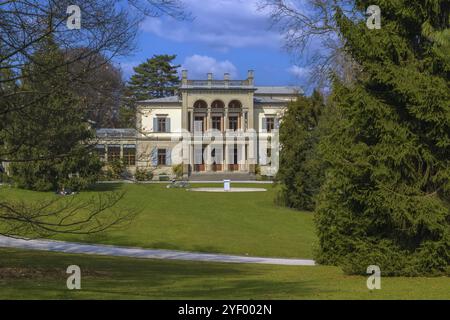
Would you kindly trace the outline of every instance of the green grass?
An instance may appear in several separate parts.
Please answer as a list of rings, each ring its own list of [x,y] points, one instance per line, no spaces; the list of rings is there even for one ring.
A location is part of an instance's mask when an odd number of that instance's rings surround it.
[[[153,248],[223,253],[257,256],[312,258],[312,250],[315,239],[312,213],[300,212],[275,206],[273,200],[275,191],[272,185],[247,185],[267,188],[268,192],[242,193],[215,193],[189,192],[183,189],[167,189],[165,185],[159,184],[134,185],[125,184],[123,185],[106,185],[98,186],[96,191],[84,192],[79,196],[87,197],[97,192],[102,192],[106,189],[126,190],[126,195],[121,206],[132,208],[137,206],[141,211],[135,220],[127,227],[92,236],[61,236],[57,239],[76,241]],[[34,200],[38,201],[46,197],[57,197],[49,193],[41,193],[3,187],[0,192],[10,198]],[[193,186],[204,187],[204,184]]]
[[[26,251],[0,248],[0,299],[334,299],[450,299],[450,281],[449,277],[431,278],[382,278],[382,290],[369,291],[366,286],[366,277],[344,275],[339,268],[322,266],[310,267],[234,264],[136,259]],[[258,186],[270,189],[264,193],[195,193],[180,189],[166,189],[164,185],[106,185],[79,195],[83,198],[111,189],[127,191],[122,206],[132,208],[137,206],[142,210],[138,216],[129,226],[94,236],[60,236],[59,239],[130,246],[227,253],[260,256],[311,258],[313,245],[316,240],[311,213],[295,211],[275,206],[273,202],[275,191],[271,185]],[[33,192],[0,186],[1,195],[13,199],[41,200],[55,195],[48,193]],[[82,291],[69,291],[66,287],[66,267],[74,263],[82,268]]]
[[[450,299],[450,278],[382,278],[380,290],[369,291],[366,286],[366,277],[344,275],[338,268],[321,266],[311,267],[278,266],[239,264],[230,264],[153,260],[65,254],[45,252],[33,252],[18,250],[0,249],[0,299]],[[82,273],[81,290],[72,292],[66,288],[66,268],[73,264],[79,265]]]

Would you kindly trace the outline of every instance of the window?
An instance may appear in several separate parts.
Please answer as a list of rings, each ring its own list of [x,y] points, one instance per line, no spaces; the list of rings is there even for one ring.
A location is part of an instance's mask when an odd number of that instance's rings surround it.
[[[118,160],[120,160],[120,145],[109,145],[108,148],[108,162],[112,162]]]
[[[219,116],[216,116],[212,117],[212,128],[220,131],[221,129],[221,124],[222,118]]]
[[[166,151],[166,149],[158,149],[158,155],[157,153],[158,161],[157,165],[166,165],[167,156]]]
[[[194,118],[194,132],[203,132],[204,130],[204,117],[198,117],[198,116]]]
[[[136,159],[136,146],[134,145],[126,145],[125,147],[124,145],[123,153],[124,163],[127,165],[131,166],[135,165]]]
[[[100,160],[103,161],[105,160],[106,153],[105,150],[105,145],[96,145],[95,150],[98,155]]]
[[[191,112],[188,112],[188,116],[187,121],[188,119],[188,125],[189,131],[192,131],[192,126],[193,124],[191,122]]]
[[[271,163],[272,152],[272,148],[268,148],[266,149],[267,161],[267,165],[270,165]]]
[[[207,104],[206,102],[202,100],[199,100],[194,103],[194,108],[198,108],[205,109],[207,108]]]
[[[228,104],[229,108],[234,108],[234,109],[238,108],[242,108],[242,105],[240,101],[237,100],[233,100]]]
[[[212,102],[211,107],[215,109],[220,109],[218,108],[223,109],[225,107],[224,103],[220,100],[216,100]]]
[[[238,117],[236,116],[232,116],[230,117],[229,118],[229,129],[232,130],[238,130]]]
[[[268,118],[265,118],[266,128],[264,128],[268,131],[266,132],[272,132],[274,130],[275,126],[275,118],[271,117]]]
[[[159,117],[161,118],[157,118],[157,129],[158,127],[157,131],[160,132],[167,132],[167,128],[166,123],[167,125],[167,119],[165,118]]]

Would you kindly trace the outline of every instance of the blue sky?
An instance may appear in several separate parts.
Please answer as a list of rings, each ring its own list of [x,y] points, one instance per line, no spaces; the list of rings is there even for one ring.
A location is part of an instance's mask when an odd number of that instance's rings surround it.
[[[155,54],[177,54],[176,63],[189,71],[189,78],[206,78],[206,73],[213,72],[215,79],[222,79],[225,72],[230,72],[232,79],[245,79],[248,69],[255,69],[255,80],[257,85],[302,85],[307,77],[307,68],[303,65],[295,65],[293,57],[283,49],[283,40],[278,30],[271,27],[268,11],[258,10],[258,0],[183,0],[194,19],[185,21],[177,21],[169,17],[155,18],[148,18],[141,24],[137,42],[137,49],[132,56],[120,59],[119,63],[127,79],[133,73],[132,68]]]

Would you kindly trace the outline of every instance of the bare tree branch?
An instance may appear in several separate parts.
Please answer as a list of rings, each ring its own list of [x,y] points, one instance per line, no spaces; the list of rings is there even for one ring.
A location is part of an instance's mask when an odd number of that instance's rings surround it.
[[[276,0],[261,0],[259,8],[271,11],[272,27],[277,28],[283,34],[285,42],[285,49],[297,59],[307,64],[310,71],[309,86],[327,87],[332,74],[336,75],[346,82],[352,81],[358,69],[356,64],[345,51],[334,17],[338,8],[347,15],[356,18],[360,18],[354,7],[354,1],[348,0]]]
[[[98,193],[97,195],[87,199],[83,199],[80,194],[68,197],[55,196],[48,200],[33,202],[21,200],[14,201],[10,200],[0,199],[0,235],[22,238],[48,237],[57,234],[89,234],[98,233],[113,227],[122,227],[134,219],[139,211],[137,208],[125,208],[120,206],[120,201],[124,198],[125,192],[110,192],[106,193]]]
[[[38,92],[24,89],[22,84],[34,76],[23,71],[31,64],[39,65],[39,61],[34,61],[34,56],[50,36],[66,58],[63,63],[40,67],[41,76],[52,77],[55,70],[66,69],[70,71],[70,80],[74,87],[81,87],[93,79],[92,75],[115,58],[128,55],[135,47],[135,39],[139,25],[144,18],[167,15],[177,19],[187,19],[189,16],[180,0],[79,0],[75,2],[82,10],[81,30],[71,30],[65,25],[69,16],[66,11],[68,6],[74,4],[69,0],[11,0],[0,2],[0,162],[5,161],[26,162],[71,157],[71,152],[51,151],[52,154],[41,154],[23,158],[15,155],[22,154],[46,134],[45,130],[31,130],[21,127],[20,118],[25,122],[31,122],[36,112],[29,112],[38,105],[41,109],[47,107],[41,103],[50,95],[49,89]],[[0,234],[15,237],[35,237],[50,236],[57,233],[86,234],[97,233],[112,227],[120,226],[129,221],[135,216],[137,210],[121,207],[122,193],[102,193],[87,200],[82,196],[55,198],[46,201],[32,202],[25,200],[0,199]],[[83,148],[91,148],[96,141],[79,141]],[[99,56],[103,57],[99,63]]]

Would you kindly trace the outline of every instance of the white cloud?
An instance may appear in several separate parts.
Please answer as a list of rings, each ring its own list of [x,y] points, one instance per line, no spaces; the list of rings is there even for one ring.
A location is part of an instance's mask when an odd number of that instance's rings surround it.
[[[256,46],[265,47],[269,46],[278,47],[282,44],[282,37],[277,30],[270,30],[270,20],[268,11],[259,9],[257,0],[185,0],[186,8],[191,12],[194,17],[194,21],[176,21],[168,17],[146,19],[141,26],[142,30],[156,35],[160,37],[179,42],[193,42],[205,44],[223,51],[232,48],[254,47]]]
[[[287,70],[290,74],[299,79],[303,79],[309,76],[310,70],[309,68],[302,67],[295,65],[292,66],[287,69]]]
[[[188,78],[193,79],[205,79],[209,72],[213,73],[214,79],[223,79],[224,73],[230,73],[230,77],[236,79],[238,75],[237,69],[232,62],[228,61],[230,60],[218,61],[212,57],[200,55],[195,54],[186,58],[182,64],[181,70],[182,69],[188,70]]]

